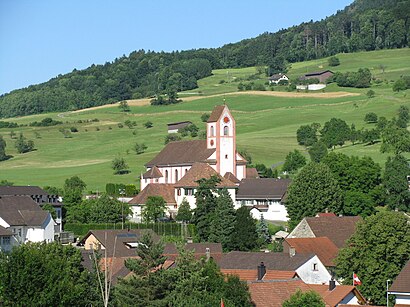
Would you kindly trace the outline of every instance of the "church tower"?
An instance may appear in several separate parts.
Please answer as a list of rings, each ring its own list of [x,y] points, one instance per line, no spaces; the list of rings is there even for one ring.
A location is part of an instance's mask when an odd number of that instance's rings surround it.
[[[224,105],[215,107],[207,122],[207,148],[211,149],[215,148],[216,170],[219,173],[223,176],[228,172],[232,173],[233,175],[237,176],[237,167],[236,163],[237,158],[236,147],[236,130],[235,121],[229,109],[226,105]]]

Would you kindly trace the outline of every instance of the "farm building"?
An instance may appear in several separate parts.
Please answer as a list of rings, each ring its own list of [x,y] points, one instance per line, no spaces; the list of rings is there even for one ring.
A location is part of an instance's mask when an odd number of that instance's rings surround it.
[[[326,80],[333,76],[334,74],[332,71],[328,70],[323,70],[325,71],[321,71],[308,73],[304,75],[300,78],[301,80],[312,79],[318,79],[320,83],[326,83]]]
[[[275,74],[268,78],[269,82],[269,84],[279,84],[280,81],[289,81],[289,79],[285,74],[279,73],[277,74]]]
[[[180,128],[181,129],[184,128],[192,124],[192,122],[188,121],[183,121],[185,122],[181,122],[171,123],[167,124],[168,128],[168,133],[178,133]]]

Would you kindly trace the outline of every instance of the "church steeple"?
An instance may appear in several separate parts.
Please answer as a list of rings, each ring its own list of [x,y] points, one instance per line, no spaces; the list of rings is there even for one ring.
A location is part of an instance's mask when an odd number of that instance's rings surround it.
[[[236,132],[235,121],[227,105],[221,105],[215,107],[207,123],[207,148],[216,148],[216,170],[223,176],[225,173],[230,172],[236,176]]]

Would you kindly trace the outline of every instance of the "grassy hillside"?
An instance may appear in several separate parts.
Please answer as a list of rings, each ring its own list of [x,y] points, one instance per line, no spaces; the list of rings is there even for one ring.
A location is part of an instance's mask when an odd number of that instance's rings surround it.
[[[8,120],[22,124],[38,121],[47,116],[66,122],[63,126],[45,127],[21,127],[13,129],[16,134],[23,132],[26,137],[34,140],[37,150],[26,154],[18,154],[14,147],[14,141],[10,137],[10,129],[0,129],[0,133],[7,142],[6,153],[13,155],[12,159],[0,163],[0,180],[6,179],[17,184],[62,186],[67,177],[78,175],[86,181],[89,190],[103,190],[107,182],[128,183],[137,183],[137,179],[144,168],[144,164],[164,147],[164,139],[167,134],[166,123],[187,120],[192,120],[202,131],[206,125],[199,120],[202,113],[211,111],[214,105],[223,104],[223,97],[234,114],[237,124],[237,143],[239,149],[246,149],[253,157],[254,162],[270,165],[284,160],[287,153],[295,148],[305,149],[297,145],[295,133],[300,125],[318,122],[322,124],[332,117],[338,117],[355,124],[357,128],[367,127],[363,120],[366,113],[371,112],[389,118],[393,117],[399,106],[404,104],[410,106],[409,91],[396,93],[391,90],[391,84],[383,83],[372,87],[376,94],[371,100],[365,95],[368,89],[341,89],[334,85],[328,87],[326,91],[348,91],[359,95],[334,98],[301,97],[295,92],[292,97],[268,96],[269,92],[247,94],[245,93],[206,97],[169,106],[156,107],[148,105],[132,106],[129,114],[120,112],[117,106],[109,106],[100,109],[69,113],[28,116]],[[394,80],[403,72],[409,74],[409,49],[372,52],[367,66],[365,60],[367,54],[340,54],[341,65],[332,70],[355,70],[360,67],[369,67],[377,71],[377,66],[381,61],[386,63],[385,75]],[[379,152],[380,144],[369,146],[348,144],[335,150],[354,155],[369,155],[383,166],[387,156]],[[227,71],[216,71],[213,77],[203,79],[199,90],[204,94],[219,93],[214,88],[220,88],[227,92],[236,90],[231,84],[219,83],[221,79],[226,79]],[[131,168],[131,173],[124,175],[114,175],[110,165],[115,156],[123,156]],[[297,74],[305,69],[319,65],[319,61],[293,64],[290,74]],[[255,73],[255,67],[242,70],[229,71],[230,76],[240,76],[244,78]],[[79,132],[71,134],[72,138],[64,138],[59,128],[76,126]],[[145,144],[149,147],[144,154],[136,155],[132,148],[136,142]],[[133,130],[127,127],[119,128],[117,123],[123,123],[127,120],[136,121],[137,125]],[[153,128],[147,129],[142,125],[149,120],[153,122]],[[100,122],[76,123],[95,118]]]

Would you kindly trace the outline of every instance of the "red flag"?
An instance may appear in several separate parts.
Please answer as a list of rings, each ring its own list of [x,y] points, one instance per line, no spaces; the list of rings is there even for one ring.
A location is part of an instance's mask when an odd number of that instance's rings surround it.
[[[224,307],[224,303],[222,298],[221,297],[221,302],[220,307]]]
[[[359,285],[363,284],[362,283],[358,277],[354,272],[353,274],[353,284],[354,286]]]

